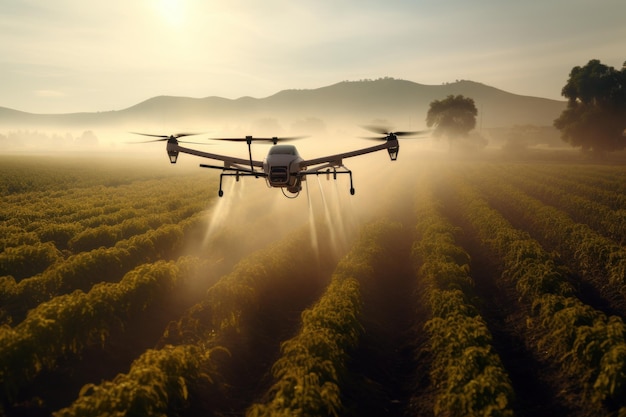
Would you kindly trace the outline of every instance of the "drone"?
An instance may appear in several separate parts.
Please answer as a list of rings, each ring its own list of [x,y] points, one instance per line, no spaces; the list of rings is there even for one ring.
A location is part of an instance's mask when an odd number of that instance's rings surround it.
[[[239,138],[211,138],[217,140],[239,142],[247,142],[249,159],[216,154],[182,146],[181,143],[206,144],[198,142],[187,142],[179,139],[186,136],[199,135],[195,133],[179,133],[171,135],[160,135],[132,132],[141,135],[160,138],[146,142],[154,142],[167,141],[166,150],[171,164],[175,164],[180,153],[188,154],[217,161],[221,161],[224,165],[200,164],[202,168],[221,170],[218,194],[220,198],[225,194],[222,187],[224,177],[235,177],[237,182],[242,177],[264,178],[269,188],[280,188],[285,196],[289,198],[296,198],[302,189],[302,185],[308,176],[331,175],[335,181],[338,175],[348,175],[350,180],[350,194],[354,196],[355,190],[353,184],[352,171],[344,165],[343,160],[349,158],[384,150],[388,151],[389,157],[393,162],[397,159],[399,151],[399,143],[398,138],[419,135],[425,131],[410,132],[406,131],[392,132],[387,128],[378,126],[362,126],[379,136],[363,138],[385,142],[378,145],[343,153],[310,159],[303,159],[294,145],[281,143],[301,139],[305,137],[259,137],[247,136]],[[263,161],[252,159],[252,142],[268,142],[273,144]]]

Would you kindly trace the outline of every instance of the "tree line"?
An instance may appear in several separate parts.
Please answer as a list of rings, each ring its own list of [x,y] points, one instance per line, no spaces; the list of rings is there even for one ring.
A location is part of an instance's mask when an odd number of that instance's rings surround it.
[[[554,120],[554,125],[561,133],[561,139],[572,146],[597,156],[610,152],[626,149],[626,61],[620,70],[601,63],[598,59],[593,59],[583,66],[577,66],[572,69],[566,84],[562,89],[562,94],[567,100],[567,107],[558,118]],[[473,99],[462,95],[449,95],[445,99],[432,101],[426,117],[427,126],[433,128],[434,138],[446,137],[452,146],[461,142],[469,137],[469,132],[475,128],[478,112]],[[485,145],[484,140],[478,136],[478,142],[474,140],[474,150]]]

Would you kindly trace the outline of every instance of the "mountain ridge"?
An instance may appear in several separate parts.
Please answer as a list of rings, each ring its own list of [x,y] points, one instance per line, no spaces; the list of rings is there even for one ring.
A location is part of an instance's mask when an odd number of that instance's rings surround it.
[[[477,82],[464,80],[438,85],[421,84],[411,81],[386,77],[375,80],[343,81],[314,89],[287,89],[263,98],[244,96],[234,99],[212,96],[201,98],[162,95],[149,98],[125,109],[100,112],[88,112],[57,114],[38,114],[0,107],[0,123],[5,126],[39,127],[44,126],[107,127],[140,125],[164,119],[181,124],[211,123],[234,124],[248,124],[260,119],[275,119],[283,124],[305,119],[319,119],[330,125],[341,121],[351,123],[366,123],[372,120],[384,120],[393,125],[404,124],[425,125],[425,118],[431,101],[453,95],[461,95],[474,99],[478,112],[479,123],[486,127],[497,127],[529,124],[541,126],[552,125],[552,121],[565,109],[566,102],[544,98],[514,94]]]

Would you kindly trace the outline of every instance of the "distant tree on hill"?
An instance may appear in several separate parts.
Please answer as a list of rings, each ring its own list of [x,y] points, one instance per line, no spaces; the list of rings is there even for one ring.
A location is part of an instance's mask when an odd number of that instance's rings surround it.
[[[584,151],[591,151],[598,154],[620,150],[626,148],[626,61],[621,72],[594,59],[589,61],[584,67],[576,66],[571,71],[567,83],[562,90],[562,95],[568,99],[567,107],[554,122],[554,126],[561,131],[561,139],[575,147],[579,147]]]
[[[470,131],[475,128],[476,124],[477,109],[473,99],[465,97],[461,95],[450,95],[442,100],[436,100],[430,103],[430,107],[427,114],[426,121],[429,128],[434,127],[433,135],[436,137],[447,136],[451,147],[454,140],[468,138]]]

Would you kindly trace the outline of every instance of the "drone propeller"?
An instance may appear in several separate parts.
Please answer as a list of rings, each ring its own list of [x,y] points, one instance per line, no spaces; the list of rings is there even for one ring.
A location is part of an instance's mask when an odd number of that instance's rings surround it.
[[[377,133],[385,136],[366,137],[362,137],[363,139],[376,140],[386,140],[392,136],[400,137],[413,136],[420,135],[428,132],[427,130],[419,131],[404,131],[392,132],[388,127],[378,126],[362,126],[363,128],[372,132]]]
[[[278,142],[282,142],[296,140],[306,138],[306,136],[282,137],[257,137],[247,136],[242,138],[212,138],[210,139],[218,140],[238,142],[245,142],[249,144],[252,142],[271,142],[275,144]]]
[[[260,138],[249,136],[242,138],[211,138],[217,140],[229,141],[240,142],[246,142],[248,147],[249,156],[250,164],[250,170],[254,171],[252,155],[251,146],[252,142],[257,142],[255,141],[264,142],[271,142],[276,145],[280,141],[286,141],[299,139],[304,138],[304,136],[296,137],[284,137],[280,138],[278,137],[264,138]]]
[[[159,142],[163,141],[176,140],[179,138],[189,136],[198,135],[202,133],[178,133],[170,135],[159,135],[151,134],[136,132],[129,132],[131,133],[144,136],[155,137],[160,138],[158,139],[151,140],[136,142],[127,142],[133,144],[144,143]],[[178,142],[185,143],[204,145],[208,145],[205,143],[194,142],[186,141],[180,141]]]

